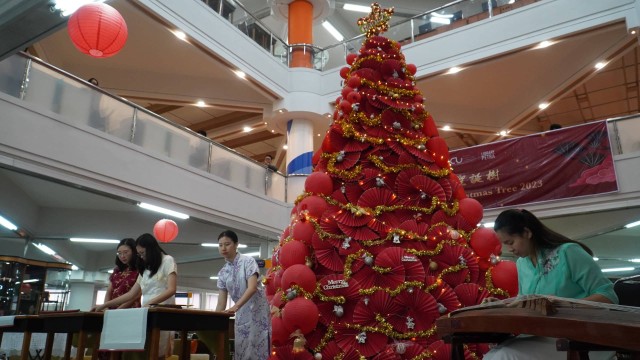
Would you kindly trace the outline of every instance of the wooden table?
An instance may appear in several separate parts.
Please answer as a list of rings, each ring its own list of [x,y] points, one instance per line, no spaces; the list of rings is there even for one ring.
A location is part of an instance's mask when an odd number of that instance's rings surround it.
[[[29,360],[31,338],[32,332],[43,332],[42,320],[37,315],[19,315],[14,317],[14,322],[13,326],[5,327],[0,327],[0,343],[2,342],[3,332],[10,332],[23,333],[23,338],[21,350],[21,360]],[[51,350],[53,343],[53,338],[50,342],[48,338],[46,344],[51,345],[48,349],[45,345],[45,352],[44,356],[51,356]]]
[[[184,341],[187,337],[187,331],[214,331],[217,345],[215,351],[218,360],[227,359],[229,356],[229,318],[232,314],[210,311],[153,307],[149,309],[147,317],[147,330],[150,335],[149,342],[149,360],[157,360],[160,336],[160,331],[179,331],[181,339],[183,339],[180,351],[180,360],[190,359],[190,350],[188,341]]]
[[[87,335],[91,333],[95,334],[94,342],[92,345],[92,360],[97,360],[100,335],[103,324],[103,313],[93,312],[58,312],[54,313],[37,315],[42,322],[43,332],[47,332],[47,346],[45,349],[45,356],[44,360],[50,360],[50,348],[53,343],[53,336],[57,333],[67,333],[67,340],[65,348],[64,359],[69,359],[72,341],[74,333],[78,333],[78,340],[76,356],[76,360],[83,360],[86,347]],[[49,348],[49,357],[46,356],[47,352],[47,347]]]

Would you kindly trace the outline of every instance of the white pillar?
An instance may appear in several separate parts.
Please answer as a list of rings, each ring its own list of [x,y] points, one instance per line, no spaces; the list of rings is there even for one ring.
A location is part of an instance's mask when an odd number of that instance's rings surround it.
[[[294,119],[288,121],[287,125],[288,145],[286,160],[287,164],[288,185],[287,190],[289,199],[294,199],[304,191],[304,183],[307,177],[312,171],[313,141],[314,143],[313,132],[313,123],[311,119]]]

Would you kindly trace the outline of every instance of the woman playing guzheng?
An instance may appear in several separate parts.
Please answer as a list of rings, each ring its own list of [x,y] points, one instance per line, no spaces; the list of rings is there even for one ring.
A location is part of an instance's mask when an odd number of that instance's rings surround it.
[[[502,212],[496,219],[494,228],[504,248],[518,257],[517,265],[519,288],[519,295],[551,295],[559,297],[585,300],[606,303],[618,303],[618,299],[614,291],[612,282],[606,278],[594,260],[592,251],[584,245],[554,231],[547,227],[535,216],[527,210],[510,209]],[[507,359],[525,360],[530,359],[566,359],[566,353],[557,351],[555,345],[555,339],[542,337],[521,335],[501,343],[485,355],[484,359],[496,360]],[[611,356],[605,353],[592,353],[591,359],[601,356]]]

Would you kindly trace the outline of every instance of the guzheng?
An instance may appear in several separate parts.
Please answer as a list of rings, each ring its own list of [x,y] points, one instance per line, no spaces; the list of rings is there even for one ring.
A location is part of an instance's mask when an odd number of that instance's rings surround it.
[[[640,308],[548,296],[528,295],[460,309],[436,320],[438,334],[444,338],[469,334],[526,334],[558,338],[565,338],[575,341],[612,347],[634,351],[640,351]]]

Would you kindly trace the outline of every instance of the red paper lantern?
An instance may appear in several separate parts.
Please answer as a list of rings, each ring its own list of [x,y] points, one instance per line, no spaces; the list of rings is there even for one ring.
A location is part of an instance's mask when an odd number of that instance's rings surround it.
[[[278,346],[282,346],[286,344],[289,340],[289,335],[290,333],[285,326],[282,318],[277,316],[273,316],[271,320],[272,322],[272,341],[273,345]]]
[[[319,319],[319,310],[314,302],[303,297],[298,297],[289,302],[285,305],[282,313],[282,317],[284,325],[291,333],[299,329],[303,334],[307,334],[316,327]]]
[[[166,243],[170,242],[175,239],[178,233],[178,227],[176,223],[172,220],[166,219],[162,219],[157,222],[154,226],[153,232],[157,240],[161,242]]]
[[[104,58],[112,56],[118,53],[124,47],[128,34],[127,26],[123,18],[117,10],[110,6],[104,3],[91,3],[81,7],[68,19],[68,32],[74,44],[81,52],[97,58]]]
[[[502,260],[495,266],[490,270],[492,282],[495,287],[502,289],[508,292],[508,297],[515,297],[518,293],[518,277],[516,263],[512,261]]]
[[[501,251],[501,243],[493,229],[485,228],[478,228],[471,234],[470,244],[472,248],[479,257],[485,258],[489,258],[491,254],[496,255],[500,255]]]
[[[316,219],[320,218],[324,212],[328,207],[327,201],[318,196],[310,196],[305,198],[299,203],[298,207],[300,211],[307,211],[310,216]]]
[[[331,178],[327,173],[321,172],[315,172],[310,174],[305,181],[305,191],[318,194],[329,195],[333,192],[333,182]]]
[[[293,230],[293,239],[301,241],[306,244],[310,244],[312,236],[315,232],[315,229],[313,225],[310,221],[300,221],[294,225]]]
[[[283,268],[287,268],[291,266],[296,264],[300,264],[304,265],[306,261],[306,257],[310,255],[309,247],[300,241],[294,240],[288,242],[282,246],[279,257],[279,261]]]
[[[289,289],[294,285],[298,286],[308,293],[314,293],[316,286],[316,277],[314,272],[310,268],[305,265],[295,264],[286,269],[282,275],[281,284],[281,288],[285,291]]]
[[[472,228],[476,226],[483,218],[483,209],[482,204],[478,201],[472,198],[465,198],[459,201],[459,210],[458,215],[462,217]]]

